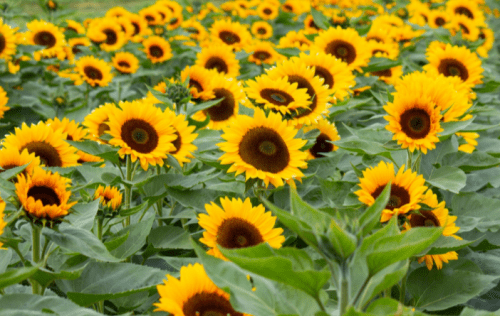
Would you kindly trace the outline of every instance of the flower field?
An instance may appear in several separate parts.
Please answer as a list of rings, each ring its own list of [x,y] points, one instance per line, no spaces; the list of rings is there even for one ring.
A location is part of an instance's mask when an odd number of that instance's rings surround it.
[[[116,6],[87,15],[72,8],[67,0],[42,0],[31,6],[0,3],[0,315],[44,315],[305,316],[440,315],[483,316],[500,314],[500,8],[497,0],[239,0],[210,2],[181,0],[130,1],[130,7]]]

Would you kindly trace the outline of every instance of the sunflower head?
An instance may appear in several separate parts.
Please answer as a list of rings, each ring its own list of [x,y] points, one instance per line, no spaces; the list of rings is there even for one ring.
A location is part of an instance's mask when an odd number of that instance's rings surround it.
[[[132,74],[136,72],[138,70],[139,66],[139,60],[132,53],[126,52],[119,52],[117,53],[116,53],[112,60],[113,65],[120,73],[125,74]]]
[[[186,116],[183,114],[176,115],[173,111],[167,108],[164,112],[170,117],[170,121],[177,137],[174,141],[173,144],[175,148],[170,154],[178,161],[181,166],[185,163],[189,162],[190,158],[194,158],[193,153],[197,148],[192,142],[197,138],[198,134],[193,133],[196,127],[188,125],[188,121],[186,120]]]
[[[29,153],[27,149],[24,149],[21,153],[17,148],[13,147],[9,147],[0,149],[0,166],[1,168],[0,173],[10,169],[22,166],[28,164],[23,173],[32,174],[33,170],[40,165],[40,158],[34,155],[36,153]]]
[[[180,76],[182,82],[188,81],[188,86],[193,99],[200,99],[213,98],[214,96],[210,88],[211,79],[217,75],[217,71],[213,69],[211,70],[205,68],[198,65],[188,66],[181,72]]]
[[[339,148],[332,143],[333,142],[341,139],[334,123],[330,123],[327,119],[321,119],[315,124],[308,126],[304,127],[304,132],[310,131],[314,129],[319,129],[320,133],[316,138],[314,145],[308,150],[308,159],[313,159],[317,158],[324,157],[324,153],[335,151]]]
[[[42,20],[33,20],[26,25],[29,30],[26,37],[28,43],[32,45],[39,45],[45,47],[41,52],[44,57],[53,57],[57,55],[57,53],[61,51],[63,46],[66,44],[65,40],[64,35],[61,29],[53,24]]]
[[[87,137],[92,140],[103,143],[107,142],[99,138],[104,135],[110,129],[108,124],[109,122],[109,118],[112,112],[117,109],[116,105],[113,103],[107,103],[95,109],[91,113],[87,115],[84,119],[83,126],[87,127],[88,133]]]
[[[226,45],[222,46],[211,46],[203,48],[201,52],[197,54],[196,65],[203,67],[210,70],[214,70],[229,77],[236,77],[240,74],[239,72],[240,66],[235,54],[233,52],[231,48]]]
[[[90,85],[93,87],[98,86],[102,87],[108,85],[111,81],[113,77],[111,73],[111,67],[105,60],[98,59],[93,56],[86,56],[79,59],[76,63],[76,68],[81,77]]]
[[[273,29],[271,25],[267,22],[263,21],[257,21],[252,24],[251,31],[254,37],[258,39],[269,39],[273,34]]]
[[[108,186],[104,187],[99,185],[94,194],[94,200],[99,199],[101,206],[108,210],[113,211],[117,211],[121,205],[122,201],[122,194],[118,188]]]
[[[144,51],[149,59],[154,63],[158,63],[163,62],[169,59],[173,56],[172,51],[170,45],[167,40],[162,37],[158,36],[151,36],[143,41]]]
[[[3,23],[3,19],[0,18],[0,58],[7,60],[11,58],[15,54],[16,50],[17,44],[16,36],[14,30],[8,25]]]

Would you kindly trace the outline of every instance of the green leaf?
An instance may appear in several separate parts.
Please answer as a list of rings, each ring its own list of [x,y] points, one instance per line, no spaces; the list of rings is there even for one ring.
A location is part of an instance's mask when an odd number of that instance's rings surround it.
[[[66,140],[70,145],[86,153],[97,156],[109,161],[118,165],[120,163],[118,153],[118,148],[113,147],[105,144],[100,144],[94,141],[87,140],[81,141],[74,141]]]
[[[453,196],[451,204],[452,213],[457,216],[456,224],[460,229],[461,232],[469,231],[475,228],[482,232],[489,230],[497,230],[500,226],[500,200],[487,197],[483,195],[473,192],[469,192],[467,193],[462,193]]]
[[[187,112],[187,116],[190,116],[194,114],[199,111],[207,109],[220,103],[224,98],[218,98],[220,99],[211,100],[197,104],[193,106],[188,108]]]
[[[192,249],[192,247],[190,239],[190,235],[187,231],[180,227],[174,226],[162,226],[156,228],[151,231],[148,239],[151,244],[156,248],[161,249]]]
[[[474,170],[486,169],[500,165],[500,159],[493,157],[487,153],[475,151],[476,152],[470,153],[460,152],[447,154],[443,159],[442,164],[447,166],[458,167],[466,172]]]
[[[401,61],[388,59],[389,58],[376,57],[372,57],[367,67],[362,68],[364,73],[379,71],[387,69],[401,65]]]
[[[370,233],[373,228],[380,222],[381,214],[388,202],[390,196],[391,190],[391,183],[388,183],[384,189],[380,194],[372,205],[366,209],[364,213],[360,217],[358,221],[359,223],[358,235],[363,236],[363,237]]]
[[[386,298],[381,298],[377,300],[370,304],[366,311],[372,315],[383,316],[391,315],[406,316],[421,316],[428,315],[418,311],[414,311],[414,310],[411,306],[409,307],[405,306],[398,301],[391,298],[385,297]]]
[[[57,283],[67,295],[69,299],[81,306],[86,306],[102,300],[107,300],[127,296],[134,293],[152,290],[165,279],[165,272],[161,270],[145,266],[129,263],[90,262],[85,268],[80,278],[73,280],[58,280]]]
[[[133,215],[141,211],[146,207],[148,206],[148,202],[144,202],[144,203],[138,205],[131,208],[127,209],[122,208],[119,212],[119,213],[121,217],[125,217]]]
[[[473,309],[468,307],[467,307],[463,309],[460,315],[461,316],[498,316],[498,314],[497,312],[493,312],[482,310]]]
[[[102,316],[102,314],[94,311],[94,310],[80,307],[68,300],[57,296],[44,296],[29,294],[7,294],[0,297],[0,305],[2,309],[1,315],[24,315],[28,316],[57,315],[88,316]]]
[[[314,24],[320,28],[324,30],[327,30],[330,26],[330,25],[326,17],[319,11],[313,8],[311,8],[311,14],[313,18]]]
[[[458,121],[444,122],[440,123],[441,127],[444,129],[439,135],[440,138],[454,134],[463,130],[467,128],[466,127],[470,125],[474,119],[468,119],[470,120],[462,121]]]
[[[451,251],[456,251],[461,249],[475,242],[475,240],[471,241],[467,240],[459,240],[453,237],[445,236],[440,236],[435,243],[430,246],[419,254],[416,256],[419,257],[426,255],[444,254]]]
[[[109,252],[114,256],[118,258],[124,259],[132,255],[142,248],[142,246],[146,243],[146,239],[150,232],[155,218],[155,216],[150,216],[144,219],[137,223],[126,227],[118,232],[115,236],[120,237],[118,236],[129,235],[125,242],[120,245],[115,249]]]
[[[5,272],[9,265],[11,261],[13,254],[13,250],[6,248],[8,249],[0,249],[0,274]]]
[[[72,270],[65,270],[56,272],[43,268],[39,268],[36,272],[31,278],[35,280],[44,287],[46,287],[54,281],[59,279],[72,280],[79,278],[84,270],[85,266],[82,266]]]
[[[99,200],[95,200],[88,203],[78,203],[74,206],[72,208],[73,211],[67,216],[64,218],[71,223],[72,226],[84,229],[85,230],[90,230],[94,224],[94,220],[98,210],[99,204]]]
[[[414,270],[408,277],[407,284],[407,288],[415,300],[415,307],[431,311],[443,310],[456,305],[462,304],[486,290],[493,288],[498,277],[494,276],[485,275],[471,271],[446,269],[446,268],[439,270],[435,269],[429,270],[425,267]]]
[[[1,274],[0,275],[0,289],[4,288],[11,285],[16,284],[31,277],[38,269],[38,268],[39,267],[36,266],[32,267],[25,267],[19,268],[9,269],[5,272]]]
[[[308,254],[302,250],[294,248],[273,249],[266,242],[256,246],[237,249],[227,249],[218,247],[224,256],[244,269],[270,279],[287,284],[306,293],[315,298],[319,296],[319,292],[323,286],[330,278],[330,272],[324,270],[320,271],[314,270],[313,263]]]
[[[30,163],[25,164],[25,165],[12,168],[6,170],[2,172],[0,172],[0,177],[6,180],[9,180],[15,177],[25,169],[29,164]]]
[[[434,169],[430,176],[426,181],[430,184],[434,186],[454,193],[458,193],[466,184],[467,177],[464,171],[459,168],[445,165],[438,169]]]
[[[122,260],[111,255],[103,243],[94,235],[88,231],[83,229],[66,225],[59,225],[59,231],[46,228],[42,229],[42,234],[49,238],[49,239],[62,248],[84,255],[88,257],[103,261],[112,262],[118,262]]]

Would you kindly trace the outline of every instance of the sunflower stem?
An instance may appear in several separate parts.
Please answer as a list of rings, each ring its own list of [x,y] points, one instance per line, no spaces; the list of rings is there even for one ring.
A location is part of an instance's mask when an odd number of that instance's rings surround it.
[[[399,300],[403,305],[405,304],[406,294],[406,288],[407,274],[405,274],[401,282],[400,296]]]
[[[118,88],[117,86],[117,105],[121,100],[121,85],[119,81],[117,83]]]
[[[406,168],[408,169],[412,169],[412,164],[413,152],[408,149],[407,152],[407,161]]]
[[[157,210],[159,219],[158,220],[158,225],[161,226],[162,226],[163,223],[161,218],[163,217],[163,209],[162,211],[163,205],[163,198],[157,201]],[[156,174],[159,175],[161,174],[161,168],[158,164],[156,167]]]
[[[36,225],[37,224],[32,224],[32,259],[35,264],[38,264],[40,261],[40,242],[41,228]],[[32,293],[38,295],[42,295],[42,288],[40,284],[36,281],[32,279],[31,281],[32,289]]]
[[[417,157],[414,162],[412,167],[412,171],[419,173],[421,160],[422,156],[422,154],[419,150]]]
[[[104,219],[100,216],[98,216],[97,219],[96,235],[99,240],[102,241],[103,231],[103,223]]]
[[[348,285],[347,270],[344,262],[342,265],[342,273],[340,279],[340,287],[339,308],[339,315],[341,316],[345,314],[347,307],[349,299],[348,290]]]
[[[126,183],[125,188],[125,208],[126,210],[130,209],[131,199],[131,193],[132,187],[128,184],[130,183]],[[127,182],[131,181],[132,177],[132,166],[131,159],[130,155],[126,155],[126,178]],[[129,226],[130,224],[130,217],[129,215],[126,219],[125,223],[125,227]]]

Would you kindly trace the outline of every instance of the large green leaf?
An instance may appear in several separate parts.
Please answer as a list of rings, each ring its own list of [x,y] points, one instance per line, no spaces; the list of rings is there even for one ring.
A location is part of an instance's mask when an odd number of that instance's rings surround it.
[[[456,251],[465,247],[475,242],[476,241],[463,240],[459,240],[453,237],[443,236],[442,234],[437,241],[430,246],[419,254],[416,256],[431,255],[440,254],[444,254],[451,251]]]
[[[322,29],[327,30],[330,26],[330,24],[325,16],[319,11],[313,8],[311,8],[311,14],[313,18],[314,24],[318,27]]]
[[[27,279],[33,275],[38,269],[38,268],[39,267],[36,266],[32,267],[25,267],[9,269],[5,272],[1,274],[0,275],[0,289],[20,282]]]
[[[454,193],[458,193],[464,186],[465,188],[467,178],[464,171],[457,167],[443,166],[438,169],[434,169],[430,176],[426,181],[430,184],[434,186]]]
[[[370,304],[366,311],[372,315],[383,316],[391,315],[406,316],[419,316],[428,315],[418,311],[414,311],[414,308],[406,306],[395,300],[391,298],[385,297],[386,298],[381,298],[375,301]]]
[[[34,316],[53,315],[90,316],[98,316],[103,315],[91,309],[83,308],[66,299],[55,296],[44,296],[28,294],[7,294],[0,297],[0,315],[7,315],[11,316],[18,315]]]
[[[500,165],[500,159],[483,152],[476,151],[470,154],[463,152],[451,153],[444,156],[442,161],[442,165],[457,167],[467,172],[468,171],[476,170],[485,169],[493,167]]]
[[[98,210],[99,204],[99,200],[96,200],[89,203],[78,203],[71,209],[73,210],[69,215],[64,218],[68,221],[74,226],[85,230],[89,230],[93,227],[96,214]]]
[[[49,270],[45,268],[39,268],[31,278],[35,280],[44,287],[47,287],[51,283],[56,280],[62,279],[69,280],[73,280],[79,278],[84,270],[85,266],[80,266],[76,268],[71,270],[65,270],[56,272]]]
[[[358,235],[365,236],[370,233],[373,228],[380,222],[381,214],[387,204],[390,196],[391,188],[391,183],[388,183],[384,189],[371,206],[367,208],[363,214],[360,217],[358,221],[359,225],[358,231]]]
[[[500,226],[500,200],[487,197],[478,193],[471,192],[467,193],[462,193],[453,196],[451,204],[452,213],[457,216],[456,225],[462,229],[459,231],[469,231],[475,228],[483,232],[490,229],[497,230]]]
[[[162,226],[156,228],[151,231],[148,239],[151,244],[156,248],[161,249],[192,249],[192,247],[190,239],[190,235],[187,231],[180,227],[174,226]]]
[[[150,233],[155,217],[156,216],[150,216],[144,219],[137,223],[126,227],[118,232],[115,236],[115,238],[120,238],[121,236],[128,235],[127,239],[117,247],[109,252],[115,257],[123,259],[129,257],[142,248],[142,246],[146,243],[146,239]]]
[[[230,260],[246,270],[276,281],[284,283],[303,291],[313,297],[319,297],[319,292],[323,286],[329,279],[331,275],[330,272],[324,270],[320,271],[315,270],[312,261],[307,253],[299,249],[291,248],[273,249],[266,242],[253,247],[237,249],[227,249],[220,247],[221,252]]]

